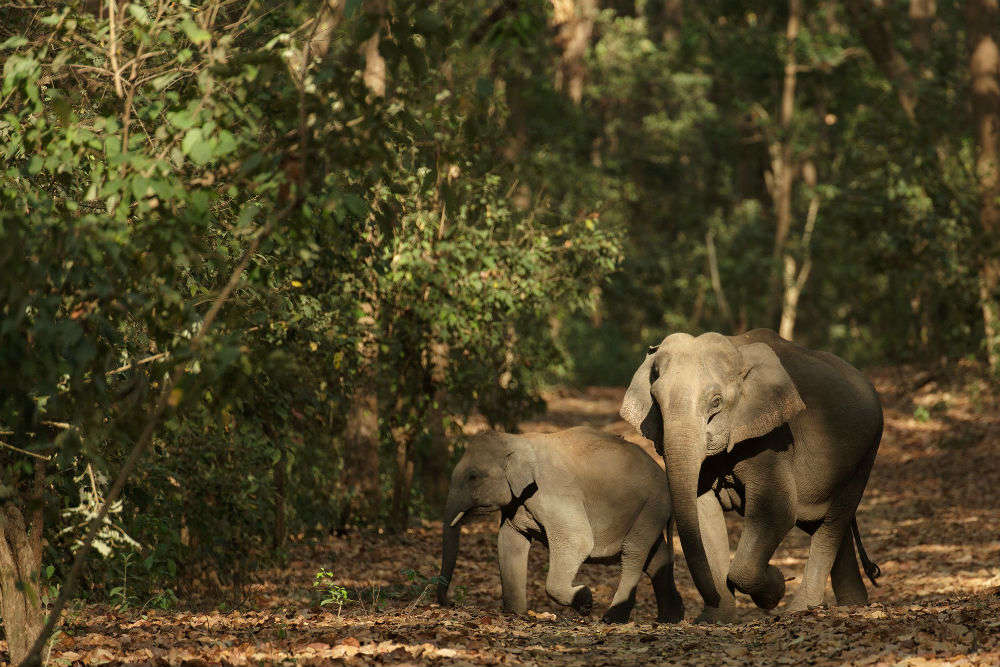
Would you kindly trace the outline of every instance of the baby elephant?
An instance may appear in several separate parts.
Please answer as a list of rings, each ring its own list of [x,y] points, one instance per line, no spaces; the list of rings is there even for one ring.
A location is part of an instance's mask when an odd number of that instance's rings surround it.
[[[634,604],[636,586],[643,570],[651,579],[657,601],[659,621],[678,622],[683,616],[683,605],[673,579],[672,516],[664,472],[642,449],[615,436],[581,427],[555,433],[517,435],[489,432],[474,436],[453,472],[444,522],[441,577],[437,593],[440,604],[446,604],[457,556],[461,522],[471,516],[501,510],[498,546],[504,611],[522,613],[526,610],[526,584],[528,553],[532,541],[540,541],[550,549],[546,591],[560,605],[570,605],[583,615],[590,614],[593,603],[589,587],[572,584],[580,566],[587,561],[607,562],[621,559],[621,576],[611,606],[602,618],[606,622],[628,622]]]

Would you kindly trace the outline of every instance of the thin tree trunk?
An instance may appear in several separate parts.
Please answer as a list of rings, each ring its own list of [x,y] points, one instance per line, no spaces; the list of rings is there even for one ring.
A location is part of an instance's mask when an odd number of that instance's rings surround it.
[[[561,50],[562,54],[556,76],[556,88],[566,93],[574,103],[581,103],[586,70],[584,59],[593,31],[594,22],[597,12],[597,0],[551,0],[553,8],[552,24],[556,29],[556,43]]]
[[[375,33],[363,43],[362,50],[365,60],[365,68],[363,74],[363,81],[373,95],[384,98],[386,91],[386,61],[379,51],[380,35],[381,29],[376,29]]]
[[[443,510],[448,491],[450,454],[445,404],[447,397],[446,384],[449,359],[449,349],[446,344],[438,342],[431,344],[429,352],[430,382],[429,390],[434,396],[432,404],[427,411],[427,422],[430,439],[429,446],[419,453],[420,462],[420,485],[427,505],[436,512]]]
[[[968,0],[966,7],[973,114],[977,149],[976,163],[980,200],[980,223],[983,235],[982,258],[979,279],[980,300],[984,321],[986,355],[992,371],[1000,370],[1000,254],[1000,201],[1000,100],[1000,48],[995,34],[1000,30],[1000,2],[996,0]]]
[[[784,271],[783,275],[784,291],[781,318],[779,328],[779,335],[788,340],[793,340],[799,299],[811,272],[811,240],[818,215],[820,203],[818,194],[815,190],[817,183],[817,173],[812,161],[807,161],[803,166],[803,180],[812,190],[801,244],[803,256],[801,268],[797,267],[797,262],[790,252],[786,252],[784,258]]]
[[[795,177],[797,169],[793,163],[792,142],[789,134],[795,111],[795,96],[798,66],[795,49],[801,20],[801,0],[789,0],[786,30],[786,53],[782,92],[779,113],[779,131],[769,147],[771,159],[771,172],[768,185],[775,211],[775,227],[772,269],[768,304],[767,321],[773,323],[779,300],[780,273],[779,264],[783,257],[792,220],[792,197]]]
[[[379,417],[378,402],[372,378],[365,376],[352,398],[344,435],[344,458],[349,480],[349,508],[345,509],[343,523],[347,523],[352,515],[369,520],[376,519],[381,505]],[[368,363],[372,364],[374,359],[369,359]]]
[[[282,448],[277,462],[274,467],[275,489],[275,520],[273,536],[273,547],[277,549],[284,546],[287,536],[286,505],[286,486],[287,476],[286,472],[287,460],[286,450]]]
[[[680,34],[680,28],[682,24],[684,8],[683,0],[662,0],[657,3],[646,3],[642,9],[647,13],[647,22],[650,27],[651,36],[655,37],[658,33],[661,40],[664,44],[676,41]]]
[[[361,53],[365,60],[365,67],[362,78],[366,86],[372,94],[378,97],[384,97],[386,93],[386,62],[379,50],[381,38],[383,18],[388,10],[386,0],[375,0],[368,3],[368,13],[376,24],[375,32],[361,45]]]
[[[735,335],[741,332],[733,316],[733,314],[724,292],[718,267],[717,256],[714,241],[714,235],[711,229],[706,232],[706,250],[710,279],[720,312],[725,320],[729,325],[731,329],[730,333]]]
[[[911,43],[915,51],[924,54],[930,52],[932,27],[936,14],[936,0],[910,0],[909,17],[912,23]]]
[[[394,436],[396,443],[396,469],[394,477],[390,524],[395,531],[400,533],[405,532],[408,525],[410,508],[410,500],[414,471],[414,463],[411,456],[412,433],[407,429],[398,429]]]

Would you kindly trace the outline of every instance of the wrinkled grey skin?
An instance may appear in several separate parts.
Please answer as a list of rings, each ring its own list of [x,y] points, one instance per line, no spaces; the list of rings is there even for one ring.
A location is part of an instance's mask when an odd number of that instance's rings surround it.
[[[545,590],[555,602],[572,607],[585,616],[592,610],[592,594],[587,586],[572,584],[580,566],[587,561],[621,559],[621,576],[612,604],[602,619],[607,622],[627,622],[635,601],[635,590],[642,571],[651,578],[657,600],[659,621],[676,622],[683,618],[683,605],[674,583],[670,509],[669,498],[664,494],[665,472],[638,447],[615,436],[582,427],[556,433],[515,435],[490,432],[473,437],[452,475],[444,521],[441,578],[437,600],[445,606],[457,558],[461,523],[472,516],[501,510],[498,549],[504,611],[525,613],[528,551],[533,540],[546,544],[550,554]]]
[[[785,589],[783,573],[768,561],[793,524],[812,535],[803,581],[787,610],[797,611],[821,604],[828,574],[839,604],[867,603],[867,591],[859,573],[850,529],[880,442],[883,423],[881,404],[872,384],[854,368],[832,354],[810,351],[783,339],[770,330],[758,329],[738,336],[673,334],[651,349],[634,376],[622,404],[621,414],[663,453],[678,532],[693,579],[706,605],[699,620],[731,621],[734,588],[750,595],[759,608],[772,609],[781,600]],[[730,564],[723,510],[736,510],[745,517],[744,527]],[[858,544],[870,578],[877,576],[877,567],[867,560],[858,535]]]

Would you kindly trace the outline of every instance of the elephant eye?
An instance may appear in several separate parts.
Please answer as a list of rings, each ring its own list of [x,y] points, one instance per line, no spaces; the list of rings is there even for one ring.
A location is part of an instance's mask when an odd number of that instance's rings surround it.
[[[710,406],[713,409],[720,407],[722,403],[722,395],[716,395],[711,399]]]

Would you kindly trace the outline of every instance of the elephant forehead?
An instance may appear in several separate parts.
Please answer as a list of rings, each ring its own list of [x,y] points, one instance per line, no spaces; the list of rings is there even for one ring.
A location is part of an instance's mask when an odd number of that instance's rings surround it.
[[[693,381],[697,375],[700,380],[729,380],[735,377],[742,367],[742,360],[738,349],[725,337],[718,333],[710,332],[696,338],[686,335],[675,335],[667,337],[661,345],[654,360],[659,375],[674,374]]]

